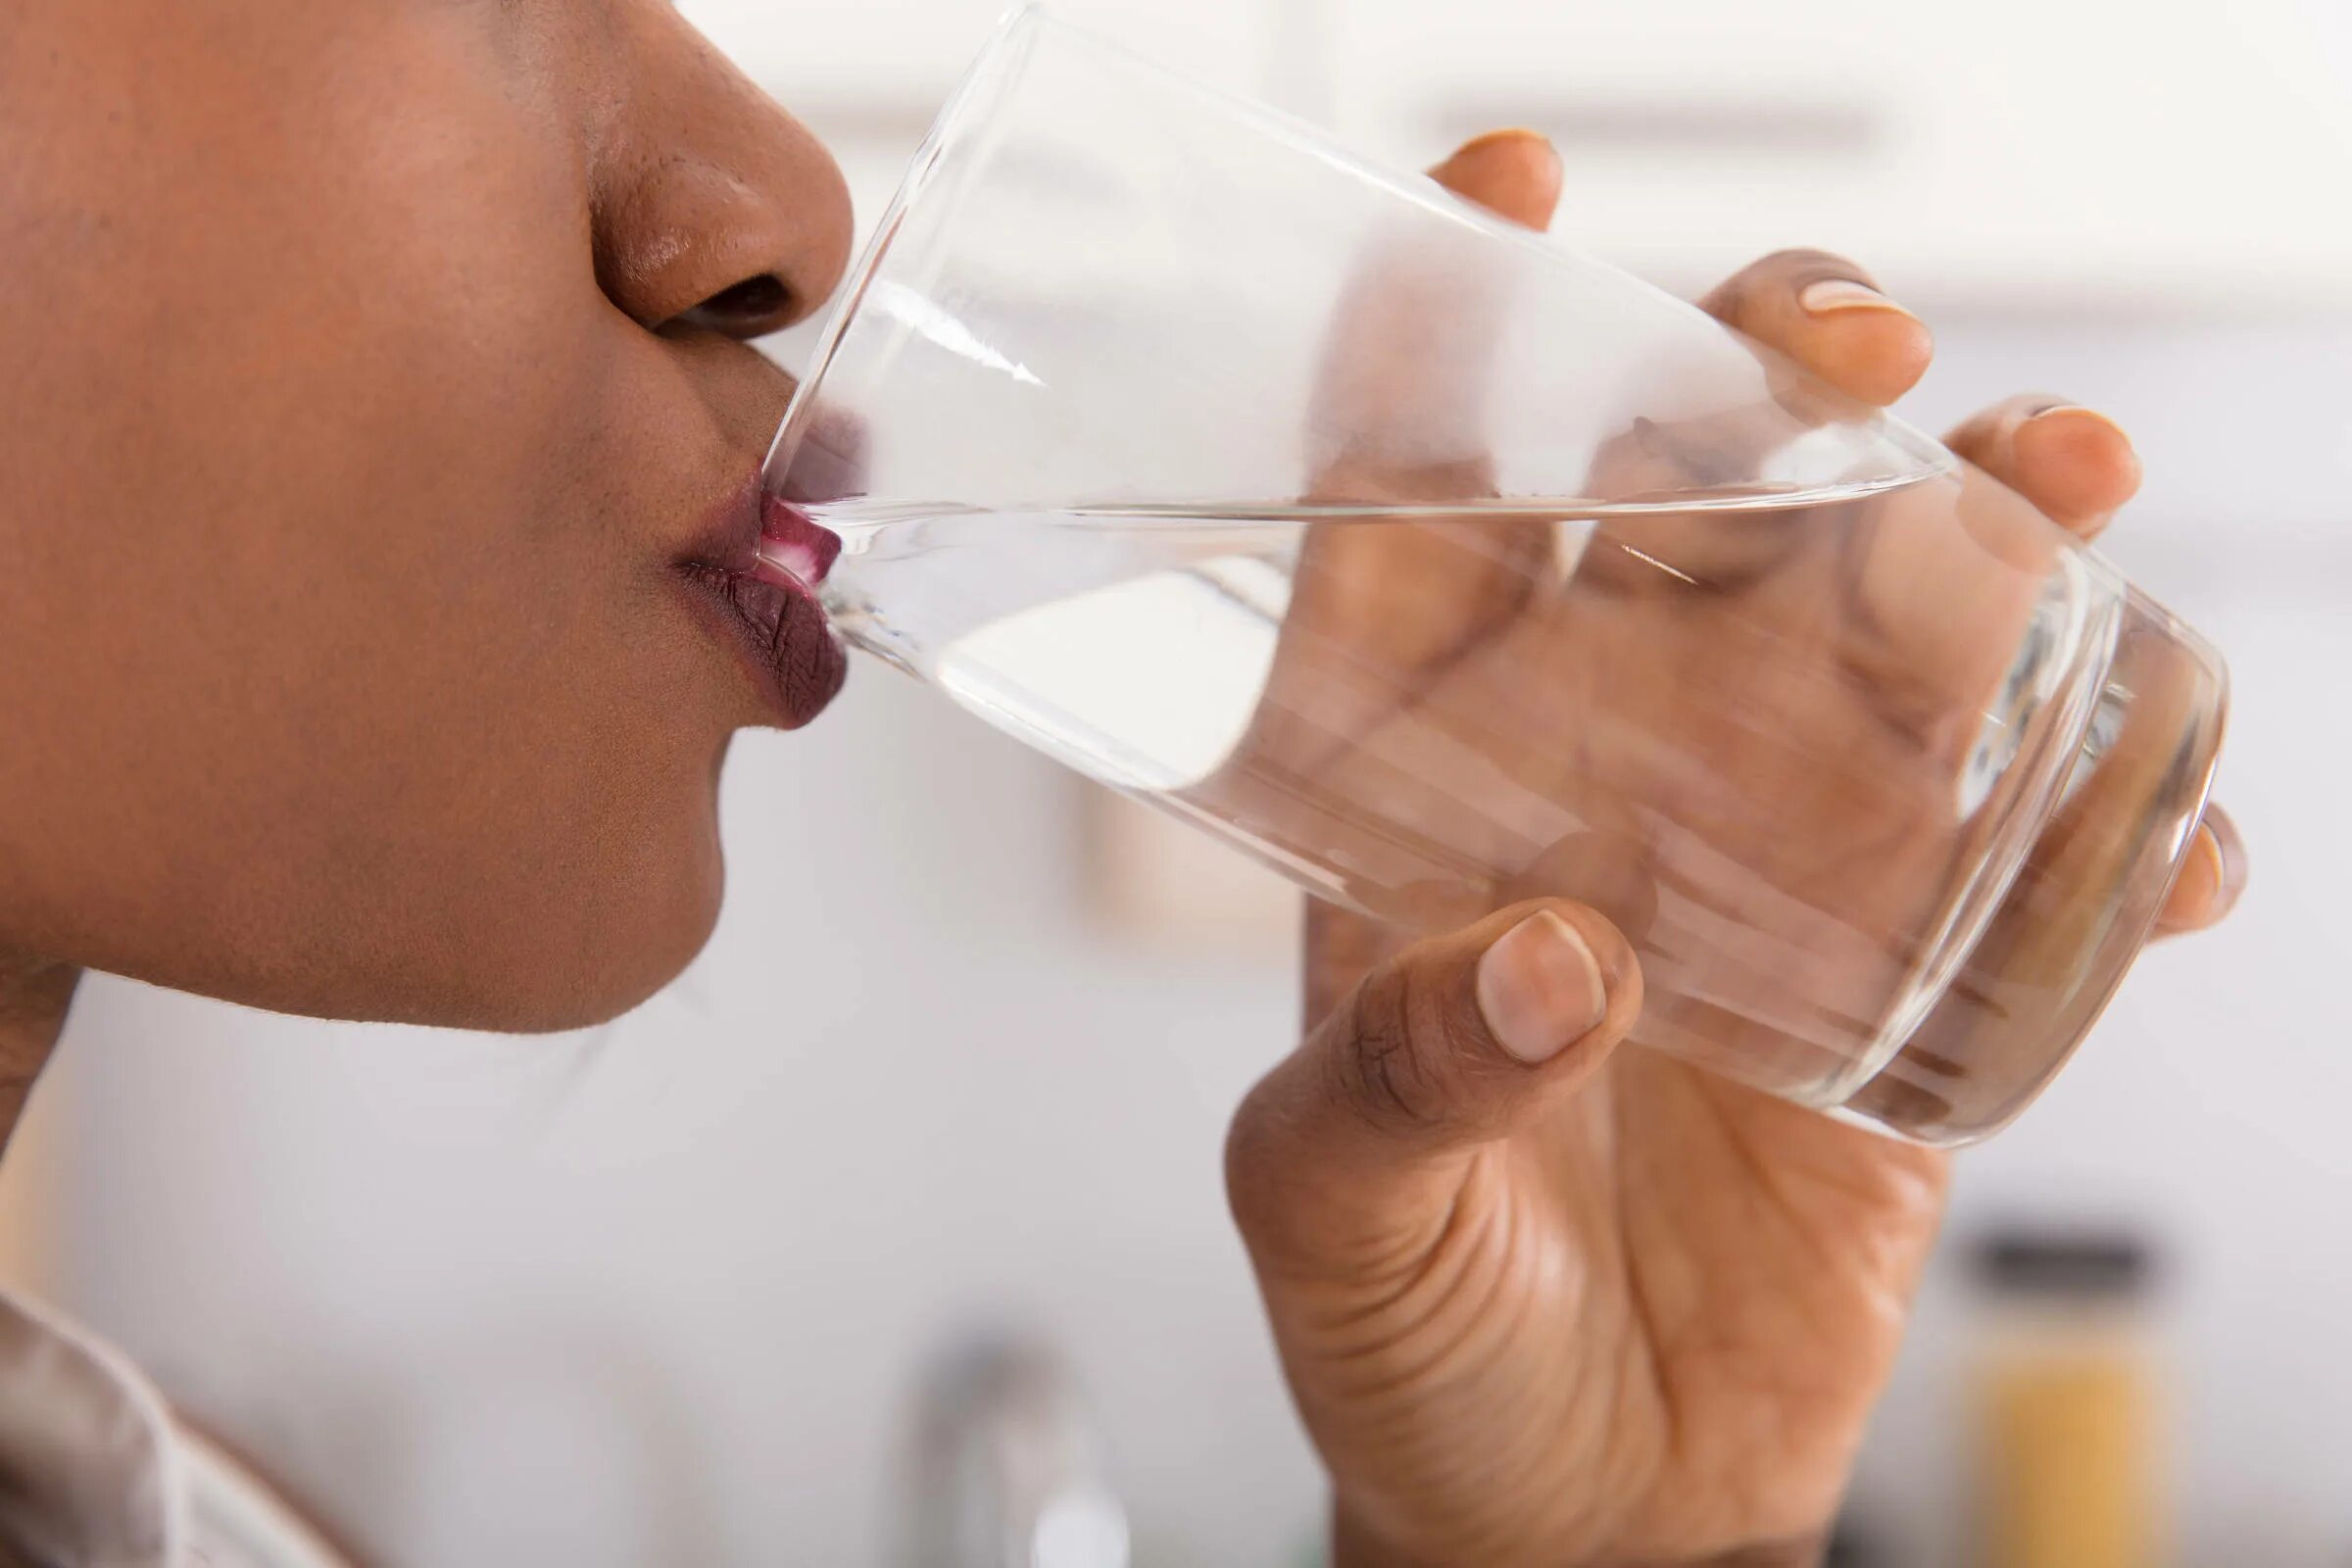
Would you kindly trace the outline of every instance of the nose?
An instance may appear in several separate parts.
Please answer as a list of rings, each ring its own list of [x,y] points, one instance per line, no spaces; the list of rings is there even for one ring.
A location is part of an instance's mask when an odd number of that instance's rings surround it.
[[[608,298],[648,331],[699,327],[742,339],[780,329],[809,315],[832,293],[846,270],[853,227],[849,195],[839,168],[821,144],[666,6],[639,10],[649,34],[633,41],[634,77],[599,158],[592,189],[593,239],[598,279]]]

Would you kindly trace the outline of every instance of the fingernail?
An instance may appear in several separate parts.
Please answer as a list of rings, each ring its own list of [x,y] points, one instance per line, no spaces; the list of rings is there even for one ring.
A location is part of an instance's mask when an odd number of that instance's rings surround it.
[[[2220,888],[2220,909],[2225,912],[2234,904],[2246,885],[2248,873],[2248,858],[2242,841],[2232,819],[2219,806],[2210,806],[2206,810],[2200,827],[2212,839],[2221,867]]]
[[[1469,176],[1494,154],[1504,153],[1519,156],[1517,150],[1531,145],[1541,149],[1557,166],[1558,153],[1547,137],[1531,128],[1515,127],[1484,133],[1461,145],[1431,172],[1444,182],[1453,183]]]
[[[1547,909],[1529,916],[1496,940],[1480,958],[1476,979],[1476,1001],[1492,1034],[1511,1056],[1531,1064],[1547,1060],[1599,1024],[1608,1004],[1605,985],[1596,958],[1573,926]]]
[[[1880,312],[1917,319],[1913,314],[1871,285],[1854,279],[1834,277],[1815,280],[1799,291],[1796,301],[1810,315],[1824,316],[1863,310]]]
[[[2035,424],[2057,417],[2080,417],[2091,420],[2129,442],[2129,438],[2114,419],[2101,412],[2082,405],[2068,403],[2054,403],[2036,410],[2026,418],[2025,423]]]
[[[2183,855],[2183,862],[2162,910],[2161,925],[2169,931],[2196,931],[2216,924],[2228,915],[2245,887],[2246,858],[2232,821],[2218,808],[2209,808]]]

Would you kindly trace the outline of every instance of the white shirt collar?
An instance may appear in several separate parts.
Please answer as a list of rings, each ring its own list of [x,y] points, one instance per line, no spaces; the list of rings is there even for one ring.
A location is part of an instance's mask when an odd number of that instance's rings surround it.
[[[168,1568],[178,1561],[187,1533],[185,1482],[168,1409],[158,1394],[119,1353],[24,1299],[0,1292],[0,1543],[38,1564],[72,1564],[99,1568]]]

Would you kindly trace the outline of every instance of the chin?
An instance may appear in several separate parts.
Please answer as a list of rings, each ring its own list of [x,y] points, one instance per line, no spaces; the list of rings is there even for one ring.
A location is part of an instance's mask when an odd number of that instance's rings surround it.
[[[146,896],[124,902],[124,912],[44,945],[82,966],[246,1006],[319,1018],[534,1034],[592,1027],[627,1012],[669,984],[706,946],[720,911],[724,881],[712,795],[700,801],[664,796],[660,808],[550,843],[511,832],[410,867],[397,882],[301,863],[293,874],[220,886],[218,919],[209,922],[141,920],[158,901]]]
[[[504,890],[463,909],[447,908],[431,930],[397,930],[388,909],[376,952],[404,956],[381,968],[363,961],[344,971],[363,982],[340,1000],[314,999],[284,1010],[441,1027],[527,1034],[551,1033],[604,1024],[641,1004],[672,981],[705,947],[715,925],[723,895],[723,868],[713,820],[686,833],[614,835],[632,851],[624,856],[571,859],[572,876]],[[564,863],[553,853],[539,863]]]
[[[673,876],[661,887],[636,887],[622,900],[572,906],[608,910],[604,919],[553,918],[541,929],[564,938],[505,958],[492,973],[471,974],[450,997],[441,1016],[415,1021],[513,1033],[550,1033],[604,1024],[639,1006],[675,979],[706,946],[717,921],[723,885],[713,854],[707,875]]]

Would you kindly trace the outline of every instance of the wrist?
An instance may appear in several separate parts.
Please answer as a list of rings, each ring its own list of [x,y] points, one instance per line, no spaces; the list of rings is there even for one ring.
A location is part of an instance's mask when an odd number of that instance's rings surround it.
[[[1650,1557],[1562,1561],[1557,1568],[1820,1568],[1826,1549],[1822,1537],[1742,1546],[1701,1557],[1669,1559]],[[1447,1568],[1446,1564],[1397,1548],[1364,1524],[1344,1506],[1335,1505],[1332,1518],[1330,1568]]]

